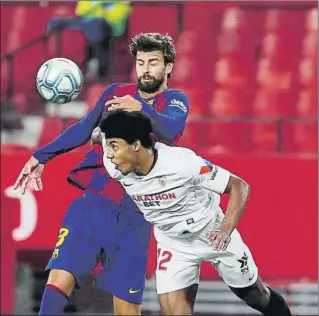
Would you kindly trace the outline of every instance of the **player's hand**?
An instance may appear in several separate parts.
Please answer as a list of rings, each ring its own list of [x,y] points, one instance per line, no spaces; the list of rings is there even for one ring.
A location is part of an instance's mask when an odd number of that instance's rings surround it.
[[[114,98],[110,100],[105,103],[106,106],[109,106],[108,111],[118,110],[122,110],[130,112],[135,111],[141,111],[142,107],[142,103],[137,100],[130,95],[126,95],[122,97],[118,97],[114,96]]]
[[[44,167],[44,165],[39,163],[37,159],[32,156],[22,169],[13,187],[15,191],[21,184],[21,190],[22,194],[24,194],[26,190],[28,184],[30,181],[36,191],[41,191],[43,188],[41,177]]]
[[[99,127],[96,127],[93,131],[91,137],[91,145],[98,144],[102,144],[102,137],[101,132]]]
[[[219,251],[225,251],[231,240],[231,239],[230,235],[226,232],[221,230],[214,230],[216,231],[211,231],[207,233],[207,237],[212,244],[214,250]]]

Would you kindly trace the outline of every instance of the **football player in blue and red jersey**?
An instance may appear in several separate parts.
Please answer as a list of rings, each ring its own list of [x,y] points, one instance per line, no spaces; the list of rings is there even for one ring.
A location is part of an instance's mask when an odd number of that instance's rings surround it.
[[[114,302],[114,314],[119,315],[140,315],[141,311],[140,307],[144,289],[146,272],[148,247],[151,234],[151,227],[120,184],[109,176],[103,165],[103,149],[100,143],[94,142],[82,161],[73,168],[67,178],[69,183],[83,190],[83,195],[74,200],[65,214],[53,255],[46,268],[50,272],[41,303],[39,315],[56,315],[62,313],[75,286],[80,286],[89,272],[93,271],[94,276],[101,270],[96,277],[96,285],[101,289],[113,294]],[[156,33],[143,33],[134,37],[130,46],[130,51],[136,63],[137,84],[115,83],[106,88],[92,110],[83,119],[71,126],[50,143],[36,150],[22,170],[14,186],[16,190],[21,183],[23,194],[29,182],[37,192],[43,189],[41,177],[45,164],[55,157],[83,145],[89,141],[94,130],[107,112],[119,109],[126,111],[141,111],[149,116],[154,126],[154,139],[174,146],[184,130],[189,108],[187,96],[182,92],[169,88],[168,81],[172,73],[176,55],[173,39],[169,36]]]

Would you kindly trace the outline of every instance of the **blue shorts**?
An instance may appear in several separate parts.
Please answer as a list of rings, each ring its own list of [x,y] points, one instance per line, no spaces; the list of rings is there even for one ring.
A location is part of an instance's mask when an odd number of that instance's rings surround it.
[[[97,287],[105,291],[109,292],[123,300],[137,304],[141,304],[145,284],[148,250],[151,233],[151,226],[144,218],[142,214],[122,208],[117,204],[106,198],[86,191],[83,196],[74,200],[65,215],[54,251],[45,270],[58,269],[68,271],[74,276],[78,286],[84,285],[88,275],[102,258],[103,268],[95,280]]]

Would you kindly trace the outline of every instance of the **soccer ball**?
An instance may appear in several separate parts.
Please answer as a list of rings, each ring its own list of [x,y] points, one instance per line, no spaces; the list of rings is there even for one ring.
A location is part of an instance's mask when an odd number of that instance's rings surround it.
[[[83,76],[81,71],[77,64],[70,60],[65,58],[54,58],[49,60],[42,64],[38,71],[36,78],[36,86],[38,91],[42,97],[46,100],[56,104],[64,104],[69,102],[77,98],[82,88],[83,82]]]

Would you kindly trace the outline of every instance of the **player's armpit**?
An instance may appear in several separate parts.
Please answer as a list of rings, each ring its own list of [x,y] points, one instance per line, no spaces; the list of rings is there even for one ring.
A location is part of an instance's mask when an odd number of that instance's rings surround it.
[[[236,190],[237,189],[244,192],[244,191],[248,191],[248,195],[249,193],[249,186],[245,181],[238,177],[232,174],[231,174],[229,178],[229,180],[224,192],[224,193],[228,194],[231,193],[232,190]]]

